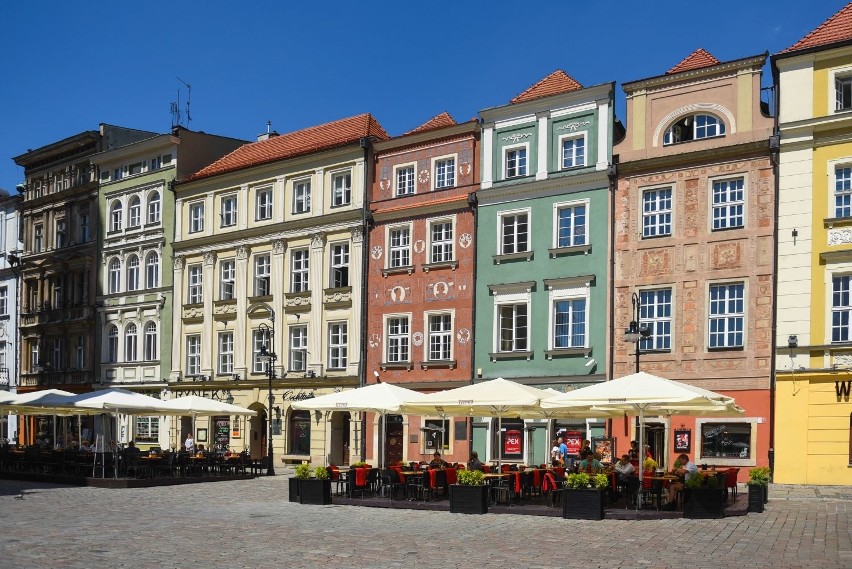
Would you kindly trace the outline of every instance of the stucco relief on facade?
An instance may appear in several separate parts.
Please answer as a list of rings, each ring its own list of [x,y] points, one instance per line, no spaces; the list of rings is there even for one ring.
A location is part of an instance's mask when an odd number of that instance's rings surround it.
[[[672,274],[672,251],[667,249],[642,252],[639,270],[640,276],[657,276]]]
[[[422,346],[424,338],[423,333],[418,331],[419,332],[415,332],[412,336],[412,341],[413,345],[417,347]]]
[[[471,333],[469,329],[465,328],[460,328],[457,334],[457,339],[458,343],[462,345],[466,344],[470,341],[471,337]]]
[[[214,315],[225,315],[236,314],[237,310],[236,304],[227,304],[223,305],[214,305],[213,310]]]
[[[711,251],[711,264],[713,269],[720,269],[737,268],[742,266],[742,255],[741,248],[739,243],[725,243],[715,245]]]
[[[248,258],[249,252],[248,248],[242,245],[237,247],[236,252],[236,258],[239,260],[245,260]]]
[[[397,285],[388,289],[387,291],[389,303],[393,304],[402,303],[411,303],[410,293],[411,291],[410,287],[406,286]]]
[[[688,272],[693,272],[697,270],[699,260],[698,256],[699,252],[697,245],[686,245],[683,249],[683,269]]]
[[[368,340],[368,344],[371,349],[375,349],[379,347],[381,343],[381,335],[374,333],[369,336]]]
[[[209,252],[205,252],[203,257],[205,266],[206,265],[211,265],[215,264],[216,260],[216,253],[211,251],[207,251]]]
[[[173,258],[173,269],[177,271],[178,270],[182,270],[184,265],[184,257],[180,256],[176,256],[174,257]]]
[[[286,242],[282,239],[277,239],[273,241],[273,254],[281,254],[285,253],[286,249]]]
[[[828,246],[848,244],[852,243],[852,228],[831,228],[828,232]]]
[[[414,252],[418,254],[420,254],[425,250],[426,244],[424,240],[416,240],[413,245]]]
[[[456,296],[453,291],[454,287],[454,283],[451,281],[440,281],[427,284],[426,289],[427,291],[425,300],[428,301],[454,299]]]
[[[467,249],[471,246],[473,239],[472,235],[469,233],[462,233],[459,237],[459,244],[463,249]]]
[[[370,255],[372,259],[376,260],[380,260],[383,254],[383,249],[381,245],[374,245],[371,249]]]

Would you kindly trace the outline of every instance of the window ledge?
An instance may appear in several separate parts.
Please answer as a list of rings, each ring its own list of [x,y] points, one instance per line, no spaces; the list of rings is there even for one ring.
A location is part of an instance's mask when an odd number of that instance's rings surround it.
[[[352,300],[352,286],[342,287],[328,288],[323,290],[323,304],[329,308],[351,306]]]
[[[265,302],[271,304],[274,296],[270,295],[253,295],[248,297],[250,303]]]
[[[288,300],[298,298],[310,298],[312,292],[308,291],[304,291],[296,292],[285,293],[284,297]]]
[[[432,269],[436,269],[449,268],[455,270],[458,265],[458,261],[450,261],[434,263],[422,264],[421,267],[424,272],[428,272]]]
[[[508,254],[501,254],[493,255],[494,263],[499,265],[503,262],[508,261],[522,260],[529,261],[533,260],[533,252],[531,249],[530,251]]]
[[[413,369],[413,362],[382,362],[380,365],[382,371],[400,369],[408,370],[409,371]]]
[[[382,276],[386,277],[393,274],[397,274],[406,273],[410,275],[414,272],[414,265],[408,265],[409,266],[383,268],[382,272]]]
[[[714,352],[737,351],[744,351],[744,346],[726,346],[722,347],[708,347],[707,350],[709,352]]]
[[[824,218],[823,222],[825,228],[841,227],[845,227],[852,226],[852,216],[850,217],[842,217]]]
[[[552,248],[548,250],[551,258],[564,255],[569,255],[582,254],[586,255],[590,253],[592,249],[590,243],[585,245],[582,245],[563,247]]]
[[[588,357],[592,352],[592,347],[583,347],[575,348],[571,348],[557,348],[544,351],[545,355],[548,360],[551,360],[555,357],[560,357],[581,356]]]
[[[721,233],[731,231],[741,230],[745,228],[745,227],[744,223],[743,225],[725,227],[723,228],[714,228],[710,231],[713,233]]]
[[[438,361],[427,361],[421,362],[420,366],[422,370],[428,370],[429,368],[444,369],[454,369],[458,366],[456,360],[440,360]]]
[[[641,235],[641,241],[650,240],[668,238],[672,237],[673,233],[669,233],[667,234],[662,234],[658,235],[648,236]]]
[[[531,360],[533,356],[533,351],[514,351],[512,352],[493,352],[489,353],[489,356],[492,361],[514,359],[522,359]]]

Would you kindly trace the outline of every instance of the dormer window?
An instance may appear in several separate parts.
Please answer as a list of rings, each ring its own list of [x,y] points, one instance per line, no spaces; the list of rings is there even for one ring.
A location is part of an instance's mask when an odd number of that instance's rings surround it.
[[[720,136],[725,135],[725,126],[723,122],[715,116],[706,114],[697,114],[684,117],[667,129],[664,136],[664,145],[677,144],[690,141]]]

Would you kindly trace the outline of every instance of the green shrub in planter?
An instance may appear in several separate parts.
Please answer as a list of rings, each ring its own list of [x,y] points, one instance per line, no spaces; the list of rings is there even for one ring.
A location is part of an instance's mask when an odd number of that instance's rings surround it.
[[[458,471],[457,476],[458,485],[475,486],[479,486],[484,485],[485,480],[483,471],[464,469]]]
[[[311,466],[308,464],[300,464],[295,467],[295,477],[302,480],[310,478],[311,474]]]
[[[566,478],[566,490],[563,496],[563,517],[569,519],[585,519],[598,520],[603,519],[604,489],[608,486],[609,480],[607,476],[603,474],[589,475],[581,472],[569,474]]]
[[[757,467],[749,470],[749,481],[747,482],[749,494],[748,499],[748,511],[760,513],[764,511],[764,506],[768,497],[768,488],[771,472],[768,467]]]
[[[483,472],[476,470],[466,470],[458,470],[458,484],[450,485],[450,509],[451,513],[483,514],[488,512],[488,487],[484,485],[485,480]]]
[[[321,480],[325,480],[329,478],[327,468],[323,466],[317,466],[313,471],[314,478]]]

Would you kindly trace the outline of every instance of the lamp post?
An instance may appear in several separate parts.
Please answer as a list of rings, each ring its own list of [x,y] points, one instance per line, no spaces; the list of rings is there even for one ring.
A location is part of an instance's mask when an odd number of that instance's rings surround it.
[[[268,379],[268,459],[267,476],[275,476],[274,465],[272,433],[273,435],[272,422],[272,415],[274,402],[274,398],[272,388],[272,381],[275,376],[274,363],[277,358],[276,354],[268,349],[265,343],[261,347],[259,356],[261,360],[266,362],[266,371]],[[260,323],[259,328],[265,337],[272,341],[272,331],[266,324]]]
[[[640,342],[644,339],[651,337],[651,330],[648,326],[641,323],[641,300],[638,294],[634,292],[632,295],[632,301],[633,317],[629,324],[629,326],[625,331],[624,338],[625,342],[635,343],[635,373],[640,371],[639,361],[640,355]]]

